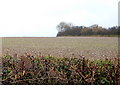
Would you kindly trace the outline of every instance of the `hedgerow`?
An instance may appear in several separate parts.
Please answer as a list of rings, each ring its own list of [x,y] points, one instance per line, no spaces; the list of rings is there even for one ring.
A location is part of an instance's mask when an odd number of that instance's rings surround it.
[[[118,85],[120,82],[120,63],[119,65],[120,58],[116,58],[110,59],[107,58],[102,60],[94,60],[94,61],[87,59],[84,57],[77,57],[79,58],[73,57],[60,57],[46,56],[48,57],[40,56],[33,56],[29,55],[19,56],[20,57],[6,55],[2,57],[2,84],[5,85],[42,85],[46,84],[55,85]]]

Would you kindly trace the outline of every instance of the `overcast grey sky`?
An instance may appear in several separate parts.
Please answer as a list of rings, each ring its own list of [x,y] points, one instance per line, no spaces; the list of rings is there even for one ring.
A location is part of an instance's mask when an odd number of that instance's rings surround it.
[[[101,26],[105,27],[109,27],[118,25],[118,1],[120,0],[0,0],[0,36],[6,37],[9,36],[23,36],[21,37],[29,36],[48,37],[52,37],[56,36],[57,33],[56,26],[57,25],[62,21],[74,23],[72,24],[75,25],[82,26],[80,25],[89,26],[94,24],[98,24]]]

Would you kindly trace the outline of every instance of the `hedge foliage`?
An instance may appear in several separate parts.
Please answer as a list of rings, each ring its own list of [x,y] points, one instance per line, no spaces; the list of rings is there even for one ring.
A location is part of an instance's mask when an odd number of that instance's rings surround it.
[[[102,60],[94,60],[94,61],[86,59],[85,57],[77,57],[79,58],[71,57],[56,57],[50,56],[46,57],[40,56],[35,57],[30,55],[27,55],[19,57],[14,56],[14,58],[8,55],[2,57],[2,61],[3,65],[2,70],[3,74],[2,75],[2,81],[3,85],[48,85],[46,84],[53,85],[118,85],[120,82],[120,63],[119,65],[120,58],[116,58],[110,59],[107,58]]]

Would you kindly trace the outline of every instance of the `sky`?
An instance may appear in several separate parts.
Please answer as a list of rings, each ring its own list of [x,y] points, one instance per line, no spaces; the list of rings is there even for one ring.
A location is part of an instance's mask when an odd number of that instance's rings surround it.
[[[57,35],[57,31],[56,27],[59,23],[63,21],[69,23],[71,23],[76,26],[90,26],[94,24],[97,24],[103,27],[107,27],[106,28],[119,25],[118,24],[118,4],[119,0],[0,0],[0,37],[54,37]]]

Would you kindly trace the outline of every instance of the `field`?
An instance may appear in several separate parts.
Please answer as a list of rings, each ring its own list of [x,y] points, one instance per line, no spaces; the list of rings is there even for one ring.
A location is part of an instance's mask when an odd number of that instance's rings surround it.
[[[15,37],[13,38],[2,38],[2,63],[0,67],[2,67],[2,71],[0,75],[1,81],[0,79],[0,84],[2,81],[2,85],[53,85],[119,85],[120,81],[120,59],[118,56],[118,38],[114,37],[62,37],[52,38],[54,37],[48,38],[23,38],[19,38]]]
[[[9,38],[2,38],[2,43],[3,49],[2,51],[3,55],[7,53],[11,54],[9,55],[14,55],[16,53],[21,56],[22,55],[26,53],[32,53],[30,54],[35,55],[39,53],[40,53],[45,56],[50,55],[60,57],[64,56],[64,57],[68,56],[66,57],[75,56],[73,57],[85,56],[87,58],[92,58],[92,59],[108,57],[117,57],[118,51],[118,38],[116,37],[58,37],[56,38],[52,37],[46,38],[48,37],[39,37],[31,38],[33,37],[26,38],[28,37],[21,38],[15,37],[11,38],[13,37]]]

